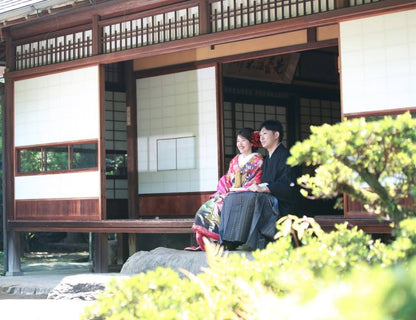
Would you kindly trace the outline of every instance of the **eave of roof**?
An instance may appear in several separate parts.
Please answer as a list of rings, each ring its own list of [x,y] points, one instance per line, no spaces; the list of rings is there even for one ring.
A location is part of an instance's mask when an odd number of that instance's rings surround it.
[[[146,10],[175,3],[185,2],[190,0],[93,0],[84,0],[70,1],[66,0],[67,6],[61,5],[59,8],[39,11],[34,15],[12,21],[11,20],[5,25],[0,25],[0,37],[3,30],[8,30],[12,39],[18,39],[32,36],[55,30],[59,30],[92,22],[90,18],[94,15],[100,16],[102,19],[106,19],[134,12]]]
[[[105,2],[111,0],[7,0],[0,4],[0,28],[30,21],[46,16],[64,12],[76,8],[88,6],[92,6],[98,3]]]
[[[0,2],[0,65],[4,65],[5,61],[5,52],[3,28],[35,20],[45,16],[63,12],[82,6],[91,6],[96,4],[97,0],[4,0]],[[98,0],[98,2],[109,1],[107,0]]]
[[[0,65],[4,65],[5,61],[5,38],[6,30],[13,39],[19,39],[23,37],[29,37],[53,30],[68,28],[90,22],[93,15],[109,18],[120,14],[124,14],[133,10],[144,10],[165,5],[189,0],[42,0],[37,2],[37,7],[33,3],[29,4],[32,0],[2,0],[0,6]],[[21,6],[11,6],[11,2],[19,2]],[[10,1],[6,11],[6,3],[3,1]]]
[[[8,0],[0,2],[0,21],[14,20],[22,16],[30,15],[43,10],[47,10],[53,7],[60,6],[64,6],[73,1],[65,0]]]

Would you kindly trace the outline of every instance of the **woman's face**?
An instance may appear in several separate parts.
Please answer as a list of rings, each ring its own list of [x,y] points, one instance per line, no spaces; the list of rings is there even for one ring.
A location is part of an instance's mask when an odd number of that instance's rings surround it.
[[[247,155],[252,153],[252,143],[247,139],[242,136],[238,135],[237,140],[237,147],[242,155]]]

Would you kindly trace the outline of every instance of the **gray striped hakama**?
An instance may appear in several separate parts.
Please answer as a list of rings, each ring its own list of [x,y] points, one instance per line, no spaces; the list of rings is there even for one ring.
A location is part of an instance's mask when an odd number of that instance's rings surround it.
[[[232,250],[238,246],[243,244],[253,249],[264,249],[268,243],[272,241],[276,233],[276,223],[279,217],[278,210],[278,202],[276,198],[268,193],[240,192],[242,193],[232,193],[225,199],[221,213],[219,230],[221,243],[227,248]]]

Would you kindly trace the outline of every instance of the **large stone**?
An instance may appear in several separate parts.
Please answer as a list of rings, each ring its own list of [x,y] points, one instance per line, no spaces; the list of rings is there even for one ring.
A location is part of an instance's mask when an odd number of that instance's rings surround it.
[[[78,300],[89,301],[96,300],[99,293],[103,292],[109,282],[114,279],[125,279],[129,277],[116,273],[109,273],[107,274],[82,274],[65,277],[56,287],[49,292],[47,299],[62,300],[60,299],[71,300]]]
[[[200,251],[195,252],[160,247],[150,251],[140,251],[132,255],[125,263],[122,268],[120,273],[96,274],[83,274],[68,276],[62,279],[60,283],[49,292],[48,299],[61,300],[76,300],[91,301],[96,299],[99,293],[103,292],[111,279],[127,279],[132,275],[156,269],[158,267],[167,267],[174,270],[183,276],[182,269],[186,270],[194,275],[204,271],[204,268],[208,267],[207,257],[205,252]],[[235,251],[228,254],[245,254],[249,259],[253,259],[251,252],[241,251]]]
[[[158,267],[168,267],[181,274],[181,268],[193,274],[197,274],[203,272],[204,268],[208,267],[206,252],[200,251],[188,251],[159,247],[150,251],[140,251],[130,256],[123,266],[120,273],[128,275],[154,270]],[[226,254],[245,254],[249,259],[253,259],[251,252],[243,251],[234,251]]]
[[[129,275],[154,270],[158,267],[168,267],[180,273],[180,269],[184,269],[194,274],[200,273],[203,267],[208,267],[206,253],[202,251],[188,251],[159,247],[150,251],[140,251],[130,256],[121,269],[120,273]]]

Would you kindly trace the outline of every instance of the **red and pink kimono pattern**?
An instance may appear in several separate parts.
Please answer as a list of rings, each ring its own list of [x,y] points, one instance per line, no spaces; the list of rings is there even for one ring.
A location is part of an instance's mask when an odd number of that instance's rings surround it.
[[[240,167],[239,162],[239,155],[235,156],[230,162],[229,170],[226,175],[222,176],[217,187],[217,192],[210,196],[210,199],[202,205],[196,214],[193,229],[196,233],[197,242],[202,250],[204,249],[203,237],[213,240],[219,241],[219,230],[218,230],[222,206],[224,200],[230,192],[230,188],[241,188],[237,191],[232,192],[241,192],[248,191],[248,187],[255,183],[259,184],[261,180],[262,167],[263,161],[261,155],[255,152],[247,162]]]

